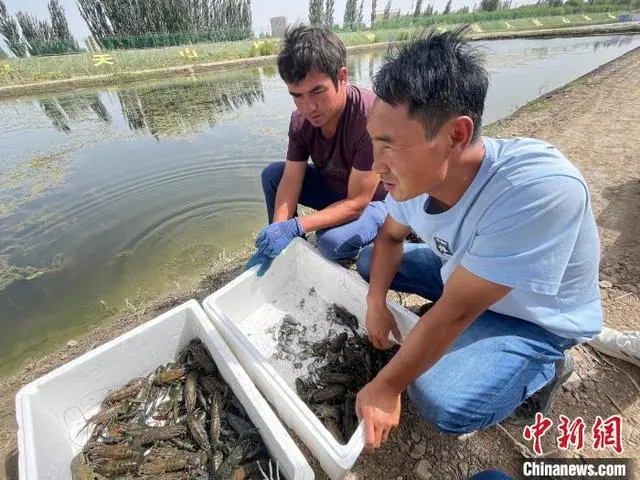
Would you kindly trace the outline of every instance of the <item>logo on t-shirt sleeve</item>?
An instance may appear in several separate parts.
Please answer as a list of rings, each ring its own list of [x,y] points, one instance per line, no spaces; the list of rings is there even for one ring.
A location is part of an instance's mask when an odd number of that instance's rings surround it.
[[[442,239],[438,237],[434,237],[434,242],[435,240],[436,247],[441,254],[451,256],[452,252],[449,245],[447,241]]]

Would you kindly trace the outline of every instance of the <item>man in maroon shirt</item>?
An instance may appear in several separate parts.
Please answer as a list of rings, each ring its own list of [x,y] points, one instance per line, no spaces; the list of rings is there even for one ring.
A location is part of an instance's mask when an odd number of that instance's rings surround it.
[[[262,184],[266,200],[269,225],[260,232],[256,240],[257,251],[246,267],[260,264],[259,275],[263,274],[273,258],[279,254],[294,237],[316,231],[316,246],[327,259],[338,261],[355,257],[362,248],[373,241],[386,216],[386,208],[383,201],[386,193],[377,174],[372,172],[373,154],[372,143],[366,128],[368,115],[375,98],[372,91],[350,85],[347,81],[346,50],[338,36],[324,28],[299,26],[288,31],[283,41],[283,48],[278,57],[278,68],[297,108],[292,114],[289,129],[289,142],[286,161],[273,163],[266,167],[262,173]],[[296,216],[298,203],[314,209],[315,213],[300,217]]]

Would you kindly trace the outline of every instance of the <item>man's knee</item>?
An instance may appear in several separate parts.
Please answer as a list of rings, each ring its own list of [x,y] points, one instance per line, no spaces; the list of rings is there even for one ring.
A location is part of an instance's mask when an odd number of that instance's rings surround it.
[[[285,164],[284,162],[273,162],[265,167],[262,171],[261,176],[262,185],[264,190],[276,188],[276,190],[284,172]]]
[[[335,261],[343,260],[352,258],[356,256],[362,247],[362,239],[357,235],[349,237],[345,232],[338,228],[324,230],[316,233],[316,246],[323,256],[330,260]]]
[[[418,409],[422,417],[425,421],[444,433],[459,434],[468,433],[485,428],[491,424],[493,416],[481,413],[476,405],[465,404],[461,397],[443,386],[427,386],[414,383],[409,385],[407,392],[411,401]]]
[[[357,259],[357,270],[359,274],[364,280],[368,282],[370,278],[370,269],[373,251],[373,247],[374,246],[370,245],[365,247],[361,250]]]

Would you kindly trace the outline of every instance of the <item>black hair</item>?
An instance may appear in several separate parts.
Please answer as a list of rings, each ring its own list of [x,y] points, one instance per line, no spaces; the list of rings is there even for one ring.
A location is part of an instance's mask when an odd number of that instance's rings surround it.
[[[298,25],[286,30],[283,40],[283,46],[278,56],[277,63],[281,78],[287,83],[297,83],[303,80],[310,72],[314,71],[329,76],[337,89],[338,85],[338,74],[341,68],[346,65],[346,49],[343,43],[337,35],[325,28],[313,26]]]
[[[485,99],[489,81],[487,72],[479,55],[464,37],[469,25],[464,25],[451,31],[440,32],[433,30],[422,32],[405,45],[401,46],[395,54],[391,53],[376,75],[373,82],[373,90],[381,100],[393,106],[407,105],[410,117],[419,118],[424,125],[427,138],[435,136],[442,126],[454,116],[462,115],[469,116],[474,124],[473,141],[477,140],[480,134]]]

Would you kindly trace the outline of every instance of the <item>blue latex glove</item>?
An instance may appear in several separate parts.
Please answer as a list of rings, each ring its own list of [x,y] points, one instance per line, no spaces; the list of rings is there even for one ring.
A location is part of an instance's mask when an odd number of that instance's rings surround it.
[[[256,265],[260,265],[257,274],[258,277],[262,277],[266,272],[270,266],[273,260],[272,258],[265,255],[258,250],[248,261],[245,265],[245,270],[249,269]]]
[[[260,252],[272,258],[277,256],[289,243],[294,238],[304,235],[304,232],[297,217],[292,218],[294,219],[273,223],[262,229],[256,239],[256,246]]]

